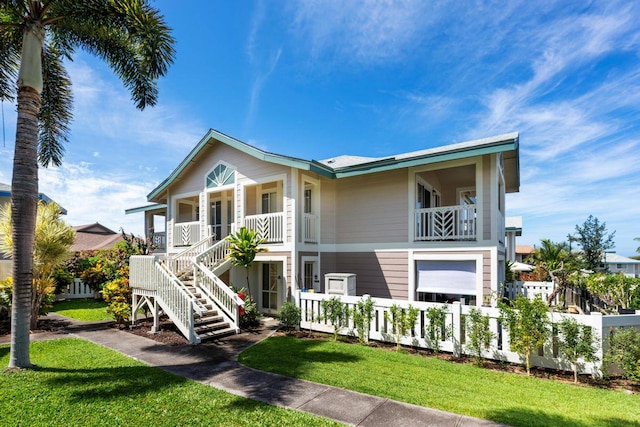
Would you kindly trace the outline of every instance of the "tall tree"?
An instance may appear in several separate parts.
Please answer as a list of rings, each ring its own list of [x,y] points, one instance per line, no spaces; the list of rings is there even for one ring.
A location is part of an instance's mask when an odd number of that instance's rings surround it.
[[[157,102],[157,79],[165,74],[174,57],[174,42],[169,28],[158,11],[150,6],[146,0],[0,0],[0,100],[16,100],[18,113],[11,196],[13,252],[13,293],[9,368],[31,368],[29,353],[29,334],[34,238],[38,193],[38,162],[44,166],[61,164],[64,151],[63,143],[67,141],[72,113],[71,81],[64,65],[64,59],[71,60],[77,49],[83,49],[104,60],[129,90],[137,108],[142,109]]]
[[[570,239],[576,242],[581,247],[584,260],[585,268],[594,271],[602,271],[601,265],[606,251],[615,247],[614,239],[615,235],[615,231],[608,233],[605,222],[600,223],[597,217],[589,216],[582,226],[576,225],[576,232]]]

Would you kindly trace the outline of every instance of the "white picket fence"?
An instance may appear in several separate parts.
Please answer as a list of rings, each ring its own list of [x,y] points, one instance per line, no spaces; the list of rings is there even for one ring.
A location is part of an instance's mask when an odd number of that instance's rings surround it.
[[[503,285],[503,292],[505,297],[511,300],[515,300],[519,294],[531,299],[533,299],[539,295],[545,302],[553,291],[554,287],[552,282],[523,282],[519,281],[512,283],[507,283]]]
[[[414,302],[377,298],[372,298],[375,306],[374,315],[369,332],[369,339],[386,342],[395,342],[392,326],[385,318],[385,311],[390,316],[390,307],[395,304],[407,310],[411,306],[419,309],[419,316],[410,336],[403,336],[400,344],[421,348],[434,349],[433,344],[426,335],[428,323],[426,313],[428,308],[447,306],[446,329],[451,333],[447,336],[442,335],[439,344],[440,351],[449,352],[455,355],[469,355],[466,317],[473,307],[456,302],[452,304],[445,304],[422,302]],[[578,315],[550,312],[548,316],[552,325],[557,324],[565,317],[573,317],[578,323],[591,328],[597,347],[597,362],[579,361],[579,372],[589,374],[600,375],[602,358],[606,350],[607,338],[613,328],[628,327],[640,328],[640,311],[633,315],[603,316],[600,312],[589,315]],[[500,309],[492,307],[478,307],[490,320],[490,329],[493,335],[490,349],[482,353],[484,358],[515,363],[524,363],[520,355],[510,350],[509,333],[499,322]],[[297,299],[302,315],[301,328],[320,332],[333,333],[333,325],[322,317],[321,302],[331,297],[325,294],[298,292]],[[572,369],[571,364],[558,356],[558,336],[553,334],[553,327],[551,337],[536,354],[531,355],[532,366],[568,371]],[[341,301],[351,309],[365,297],[353,296],[340,296]],[[347,326],[341,328],[339,334],[357,336],[356,328],[350,316]]]
[[[82,279],[76,278],[73,283],[70,284],[64,289],[62,293],[56,295],[56,300],[72,299],[95,298],[97,297],[97,292],[93,291],[90,286],[82,282]]]

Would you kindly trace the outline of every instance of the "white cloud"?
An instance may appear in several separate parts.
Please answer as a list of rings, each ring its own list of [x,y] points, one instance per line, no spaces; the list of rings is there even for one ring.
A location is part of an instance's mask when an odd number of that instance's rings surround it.
[[[68,213],[64,220],[73,225],[80,225],[98,222],[116,231],[122,228],[135,234],[143,234],[143,219],[138,215],[124,215],[125,209],[147,204],[145,196],[153,189],[152,184],[141,182],[134,174],[128,175],[117,173],[106,173],[96,170],[95,165],[88,163],[73,164],[67,163],[58,168],[41,168],[39,172],[39,190],[49,196],[66,209]]]

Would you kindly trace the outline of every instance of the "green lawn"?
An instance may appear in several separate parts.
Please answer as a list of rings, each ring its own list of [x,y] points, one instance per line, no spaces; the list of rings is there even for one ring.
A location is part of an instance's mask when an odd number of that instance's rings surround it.
[[[443,360],[351,344],[320,340],[305,340],[285,336],[269,338],[243,352],[239,357],[239,362],[254,368],[424,406],[486,419],[515,426],[640,426],[640,395],[629,395],[623,392],[591,388],[484,369],[472,365],[449,362]]]
[[[326,426],[337,424],[325,419],[239,397],[148,366],[113,351],[79,339],[62,339],[51,341],[35,342],[31,344],[31,359],[38,367],[34,370],[0,373],[0,425],[13,426],[23,425],[36,426],[74,426],[79,425],[112,427],[121,425],[146,427],[155,426]],[[0,365],[8,366],[9,346],[0,346]]]
[[[107,320],[113,320],[113,316],[107,313],[106,310],[108,303],[92,299],[74,299],[70,300],[67,300],[55,302],[52,309],[49,311],[55,312],[61,315],[82,321],[93,322]]]

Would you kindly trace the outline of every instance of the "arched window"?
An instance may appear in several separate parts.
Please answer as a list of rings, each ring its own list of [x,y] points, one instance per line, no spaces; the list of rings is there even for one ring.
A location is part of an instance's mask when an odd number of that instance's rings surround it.
[[[224,164],[219,164],[208,174],[206,180],[206,184],[207,188],[213,188],[231,184],[235,182],[235,178],[234,169]]]

